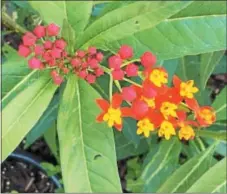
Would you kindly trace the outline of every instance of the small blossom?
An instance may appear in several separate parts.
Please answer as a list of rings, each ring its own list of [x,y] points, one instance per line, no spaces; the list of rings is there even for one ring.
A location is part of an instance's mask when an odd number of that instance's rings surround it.
[[[121,60],[120,56],[116,55],[114,56],[109,57],[108,62],[109,68],[114,69],[120,69],[120,67],[122,63],[122,58]]]
[[[92,69],[97,68],[99,65],[98,61],[94,58],[93,58],[89,60],[88,63]]]
[[[86,52],[82,50],[78,50],[76,53],[76,57],[77,56],[81,58],[85,57],[86,53]]]
[[[44,50],[43,46],[37,45],[36,45],[34,49],[34,52],[36,56],[38,56],[43,55],[44,51]]]
[[[26,32],[24,36],[22,37],[23,43],[25,46],[33,46],[36,42],[37,38],[36,37],[33,33],[29,32]]]
[[[99,52],[96,54],[96,58],[100,63],[103,59],[103,54],[100,52]]]
[[[81,60],[78,58],[73,58],[71,61],[72,68],[73,67],[79,67],[81,64]]]
[[[179,132],[178,136],[179,134],[179,139],[183,139],[187,140],[192,139],[195,137],[195,133],[191,126],[189,125],[184,125],[186,126],[181,127],[179,131]]]
[[[45,36],[45,34],[46,28],[44,26],[38,25],[34,28],[33,32],[36,36],[37,38],[41,38]]]
[[[99,68],[95,69],[95,74],[98,78],[99,77],[104,74],[104,70],[102,68],[98,67]]]
[[[86,70],[83,70],[79,72],[78,75],[80,78],[85,79],[86,78],[88,74]]]
[[[97,50],[96,51],[96,47],[89,47],[88,50],[89,54],[92,55],[96,54]]]
[[[50,40],[46,40],[44,43],[44,48],[48,50],[49,49],[51,49],[53,44]]]
[[[96,76],[91,74],[88,74],[86,78],[87,82],[91,84],[95,83],[96,80]]]
[[[57,36],[60,30],[60,27],[53,23],[49,24],[46,28],[47,34],[49,36]]]
[[[57,59],[60,58],[61,58],[61,54],[62,50],[57,48],[53,48],[50,52],[52,57]]]
[[[130,87],[126,87],[122,88],[122,96],[125,101],[127,101],[131,102],[136,99],[137,95],[136,92],[133,87],[129,86]]]
[[[138,76],[138,66],[132,63],[130,65],[129,63],[126,67],[125,71],[127,76],[129,77]]]
[[[172,123],[168,121],[167,122],[166,120],[162,122],[160,128],[158,132],[158,136],[161,137],[163,137],[164,136],[166,140],[169,140],[172,135],[176,135],[176,133]]]
[[[20,46],[19,44],[19,48],[18,53],[20,56],[26,57],[30,55],[31,51],[29,48],[30,47],[25,46],[21,44]]]
[[[150,122],[151,121],[147,118],[145,118],[143,119],[138,121],[137,125],[138,129],[137,130],[137,134],[139,135],[143,133],[145,137],[149,137],[151,131],[154,131],[154,124]]]
[[[122,59],[128,59],[132,58],[133,54],[133,50],[132,47],[131,47],[127,45],[122,45],[118,53]]]
[[[114,80],[123,80],[124,76],[124,71],[121,69],[118,69],[114,70],[111,72]]]
[[[141,100],[137,100],[132,103],[132,108],[131,106],[133,116],[135,119],[139,119],[144,117],[148,112],[149,108],[146,102],[145,102]]]
[[[141,64],[146,68],[150,68],[154,66],[156,62],[156,59],[155,55],[154,55],[150,52],[146,52],[141,56],[140,60],[141,58]]]
[[[62,76],[58,75],[59,76],[55,76],[53,79],[54,83],[57,85],[61,85],[61,84],[64,80],[64,78]]]
[[[65,48],[67,44],[63,39],[58,39],[60,40],[56,40],[54,44],[55,44],[55,47],[62,50],[65,49]]]
[[[43,67],[43,65],[39,59],[35,57],[31,58],[28,62],[30,68],[33,69],[42,69]]]
[[[166,71],[162,68],[154,68],[156,69],[152,69],[149,74],[148,76],[149,76],[148,78],[150,82],[151,82],[157,87],[161,87],[162,85],[167,83],[168,81],[168,75]]]

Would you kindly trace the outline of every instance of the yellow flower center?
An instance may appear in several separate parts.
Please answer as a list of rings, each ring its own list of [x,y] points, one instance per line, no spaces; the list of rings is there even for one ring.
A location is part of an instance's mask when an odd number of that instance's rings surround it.
[[[186,125],[182,127],[181,128],[179,131],[179,138],[181,139],[185,138],[183,139],[188,140],[194,137],[195,135],[194,131],[191,126],[187,125]]]
[[[118,108],[119,109],[116,109],[110,107],[107,112],[103,117],[103,120],[107,122],[109,127],[112,127],[115,123],[119,125],[122,123],[121,112],[122,111]]]
[[[145,118],[143,119],[139,121],[138,120],[137,127],[138,127],[137,132],[138,135],[144,133],[145,138],[146,137],[149,137],[150,133],[150,131],[154,131],[154,126],[150,121],[149,119]]]
[[[194,80],[190,80],[186,82],[182,82],[180,85],[180,94],[182,97],[186,97],[191,99],[192,98],[194,97],[194,93],[197,93],[199,91],[197,87],[193,87],[194,83]]]
[[[156,86],[159,87],[163,86],[161,85],[164,84],[168,82],[167,77],[167,73],[158,69],[154,69],[150,74],[149,76],[149,80]]]
[[[169,102],[163,102],[161,106],[160,110],[163,115],[165,119],[168,119],[168,116],[177,117],[176,111],[177,109],[177,105],[174,104]]]
[[[207,109],[204,109],[199,112],[199,116],[208,124],[212,124],[213,123],[213,119],[215,115],[214,114],[211,110]]]
[[[155,102],[154,98],[147,98],[143,96],[142,95],[141,100],[143,100],[147,103],[148,107],[153,108],[155,108]]]
[[[158,136],[161,137],[163,137],[164,135],[165,139],[169,140],[171,136],[172,135],[176,135],[175,129],[174,128],[172,124],[173,123],[171,123],[168,121],[163,121],[158,132]]]

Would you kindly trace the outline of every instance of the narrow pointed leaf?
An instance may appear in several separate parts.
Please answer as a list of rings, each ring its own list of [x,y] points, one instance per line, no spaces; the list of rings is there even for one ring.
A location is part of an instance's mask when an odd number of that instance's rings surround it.
[[[187,191],[187,193],[195,193],[193,192],[200,193],[226,193],[227,183],[226,177],[227,175],[226,162],[227,162],[226,158],[224,158],[205,173],[204,173],[202,177],[198,179],[198,181],[190,187]]]
[[[95,104],[95,99],[100,97],[96,91],[88,84],[84,80],[80,80],[72,74],[69,78],[61,100],[58,118],[57,127],[60,146],[60,158],[65,192],[69,192],[73,193],[80,192],[121,192],[121,188],[117,169],[116,156],[113,133],[112,129],[106,127],[104,123],[100,124],[95,121],[96,116],[101,112]]]
[[[57,86],[53,85],[52,81],[48,78],[44,77],[40,77],[37,81],[32,84],[22,92],[19,94],[11,101],[7,105],[2,111],[2,160],[6,159],[7,156],[15,149],[25,136],[29,132],[39,119],[47,107],[52,98]]]

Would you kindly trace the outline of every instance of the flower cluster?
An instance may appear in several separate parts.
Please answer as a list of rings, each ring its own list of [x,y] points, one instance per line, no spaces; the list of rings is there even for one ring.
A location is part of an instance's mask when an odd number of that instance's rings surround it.
[[[215,120],[215,114],[213,109],[208,106],[200,106],[195,98],[194,94],[198,92],[198,88],[194,86],[194,80],[184,81],[180,80],[180,78],[174,75],[171,88],[167,86],[168,80],[168,72],[162,67],[156,67],[156,57],[150,52],[145,52],[138,60],[134,60],[141,64],[143,70],[139,74],[142,81],[141,85],[130,81],[131,85],[123,88],[119,93],[114,93],[109,103],[104,99],[97,99],[96,101],[102,112],[97,118],[98,123],[99,122],[107,121],[109,127],[114,127],[121,132],[123,125],[123,117],[131,117],[137,121],[137,135],[143,134],[145,137],[149,137],[151,132],[157,132],[159,137],[163,137],[169,140],[171,136],[178,135],[180,139],[189,140],[194,138],[195,134],[193,127],[195,128],[210,126]],[[123,62],[123,60],[132,58],[133,54],[133,50],[130,46],[123,45],[120,49],[117,55],[111,56],[108,61],[111,72],[111,76],[116,80],[122,80],[125,74],[130,77],[138,75],[138,67],[134,63],[131,69],[132,63],[129,61]],[[126,107],[121,107],[123,101],[127,102],[130,105]],[[125,72],[121,68],[125,67]]]
[[[78,76],[90,83],[94,83],[97,77],[101,76],[104,72],[99,64],[103,58],[103,54],[97,51],[95,47],[90,47],[86,50],[78,50],[74,55],[70,55],[67,51],[67,43],[64,39],[59,37],[60,27],[53,23],[46,26],[39,25],[34,28],[33,32],[26,32],[22,39],[23,43],[19,45],[18,54],[23,57],[28,58],[28,64],[31,69],[37,69],[41,70],[46,69],[52,69],[50,74],[55,84],[60,85],[64,81],[64,77],[70,72],[74,73]]]

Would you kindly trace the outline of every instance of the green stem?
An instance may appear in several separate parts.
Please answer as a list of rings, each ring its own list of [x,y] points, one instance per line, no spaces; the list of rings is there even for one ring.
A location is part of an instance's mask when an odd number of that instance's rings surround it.
[[[129,61],[127,61],[121,65],[121,68],[128,65],[129,64],[135,62],[140,61],[140,58],[136,58],[138,59],[133,59]]]
[[[113,78],[111,74],[110,73],[110,77],[109,88],[109,97],[110,103],[112,100],[112,96],[113,82]]]
[[[27,30],[16,23],[8,14],[3,11],[2,14],[2,19],[4,24],[11,28],[15,29],[16,32],[19,32],[23,34],[27,32]]]
[[[122,89],[120,84],[118,80],[114,80],[114,82],[119,91],[122,92]]]
[[[143,87],[141,85],[129,79],[125,78],[123,80],[136,86],[141,87]]]
[[[196,141],[197,141],[200,147],[201,151],[204,151],[206,149],[203,142],[202,141],[200,137],[196,137]]]

